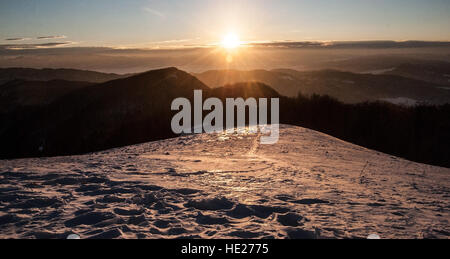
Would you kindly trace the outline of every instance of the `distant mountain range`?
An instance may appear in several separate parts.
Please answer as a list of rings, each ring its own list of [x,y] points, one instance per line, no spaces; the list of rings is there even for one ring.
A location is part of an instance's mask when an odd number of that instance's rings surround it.
[[[444,89],[450,90],[450,63],[446,62],[434,62],[430,63],[426,62],[419,63],[408,63],[402,64],[396,67],[390,71],[386,71],[385,74],[396,75],[414,79],[421,80],[433,83],[438,85],[445,86]]]
[[[71,69],[44,69],[22,68],[0,68],[0,85],[10,81],[18,79],[22,80],[31,81],[47,81],[56,80],[77,81],[97,83],[105,82],[129,76],[130,75],[126,75],[110,74],[90,71]]]
[[[232,70],[219,70],[209,71],[194,75],[207,85],[213,88],[222,86],[228,84],[234,84],[240,82],[261,82],[271,86],[276,91],[285,96],[295,97],[300,93],[308,95],[316,94],[323,95],[328,95],[346,103],[358,103],[368,101],[374,101],[383,100],[387,101],[396,100],[412,100],[418,103],[422,102],[433,104],[441,104],[450,102],[450,91],[446,89],[444,85],[424,81],[400,76],[395,74],[398,70],[392,71],[388,74],[382,74],[378,75],[370,74],[362,74],[332,70],[310,71],[302,72],[294,70],[283,69],[269,71],[265,70],[244,71]],[[418,73],[413,73],[416,77],[420,77]]]
[[[312,67],[308,70],[321,70],[328,69],[351,72],[357,73],[372,74],[378,75],[383,74],[387,74],[400,76],[432,83],[437,85],[446,86],[450,86],[450,63],[445,61],[435,60],[426,60],[402,56],[390,55],[392,56],[381,55],[377,56],[371,55],[372,56],[354,57],[323,62]]]
[[[373,70],[362,73],[343,72],[335,70],[299,71],[287,69],[242,71],[234,70],[214,70],[193,75],[209,87],[215,88],[231,84],[246,82],[260,82],[270,86],[283,96],[294,97],[300,93],[308,95],[316,94],[323,95],[328,95],[346,103],[355,103],[382,100],[398,104],[405,104],[409,105],[420,103],[440,104],[450,102],[450,63],[442,62],[423,62],[421,63],[406,63],[390,69]],[[12,68],[10,69],[0,69],[0,112],[11,111],[17,107],[38,104],[47,104],[74,90],[97,83],[102,83],[118,79],[123,79],[131,76],[70,69],[44,69]]]

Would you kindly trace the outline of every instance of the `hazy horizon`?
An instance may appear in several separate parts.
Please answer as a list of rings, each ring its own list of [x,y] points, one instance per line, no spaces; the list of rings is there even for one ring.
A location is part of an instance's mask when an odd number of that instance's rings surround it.
[[[450,61],[450,32],[442,29],[450,27],[450,2],[439,0],[424,1],[414,0],[377,1],[359,0],[320,0],[316,1],[296,0],[271,1],[267,0],[215,0],[172,1],[150,0],[113,1],[19,0],[0,2],[0,68],[13,67],[44,68],[68,68],[120,73],[136,73],[164,67],[176,67],[191,72],[201,72],[213,69],[238,69],[242,70],[287,68],[302,70],[329,68],[329,62],[370,56],[385,55],[412,59]]]
[[[21,44],[50,48],[64,46],[89,47],[137,48],[208,46],[220,43],[225,36],[231,33],[236,35],[242,42],[311,41],[409,40],[432,41],[450,41],[450,32],[441,29],[450,27],[450,2],[439,0],[424,1],[414,0],[378,1],[356,0],[334,1],[330,0],[308,1],[289,0],[279,1],[222,0],[214,1],[201,0],[189,1],[164,1],[156,0],[108,1],[27,0],[1,1],[0,6],[0,45]]]
[[[372,69],[387,69],[405,62],[419,60],[450,61],[450,44],[441,45],[437,44],[420,43],[415,47],[396,47],[394,43],[384,42],[381,46],[363,47],[369,43],[346,46],[312,46],[304,47],[294,46],[290,43],[280,43],[276,46],[265,45],[254,47],[242,47],[232,51],[217,47],[168,50],[117,49],[109,48],[92,48],[86,47],[80,48],[20,49],[0,49],[0,68],[20,67],[33,68],[69,68],[121,74],[136,73],[167,67],[176,67],[185,71],[197,73],[212,70],[232,69],[241,70],[248,70],[263,69],[268,70],[286,68],[298,70],[314,70],[330,68],[336,68],[340,63],[353,60],[356,62],[362,59],[372,59],[378,64]],[[380,58],[387,58],[389,62],[381,62]]]

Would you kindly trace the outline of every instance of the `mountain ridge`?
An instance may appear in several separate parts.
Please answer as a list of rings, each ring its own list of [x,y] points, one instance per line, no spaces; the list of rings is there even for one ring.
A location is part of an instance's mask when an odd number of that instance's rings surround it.
[[[0,68],[0,85],[5,83],[16,79],[20,79],[28,81],[47,81],[54,80],[79,81],[95,83],[99,83],[130,76],[131,75],[121,75],[110,73],[103,73],[94,71],[74,69],[64,68],[59,69],[47,68],[38,69],[34,68],[26,68],[15,67],[11,68]]]
[[[440,88],[441,86],[432,83],[400,76],[388,74],[377,75],[369,74],[359,74],[355,73],[329,69],[313,71],[298,71],[290,69],[279,69],[275,70],[252,70],[248,71],[232,70],[212,70],[194,75],[207,85],[213,88],[228,84],[250,81],[251,82],[261,82],[269,85],[282,95],[290,97],[295,97],[300,93],[308,95],[318,94],[319,95],[328,95],[341,101],[347,103],[360,103],[368,101],[375,101],[399,98],[407,98],[422,102],[433,104],[437,104],[450,103],[450,91]]]

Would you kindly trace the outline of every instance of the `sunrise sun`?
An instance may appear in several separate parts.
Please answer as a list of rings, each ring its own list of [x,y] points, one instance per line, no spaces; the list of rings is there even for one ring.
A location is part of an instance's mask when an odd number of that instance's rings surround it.
[[[229,49],[229,50],[238,48],[242,44],[237,35],[233,33],[230,33],[224,37],[221,43],[222,47],[226,48],[224,49]]]

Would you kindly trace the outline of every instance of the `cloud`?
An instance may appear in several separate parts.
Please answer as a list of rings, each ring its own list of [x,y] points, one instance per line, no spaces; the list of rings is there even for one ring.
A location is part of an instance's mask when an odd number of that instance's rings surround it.
[[[283,41],[279,42],[273,42],[253,43],[249,43],[250,46],[261,47],[280,48],[297,48],[316,47],[320,47],[324,46],[325,43],[321,42],[306,42],[308,41],[303,42]]]
[[[192,42],[196,40],[194,39],[172,39],[174,40],[169,40],[152,42],[148,45],[153,46],[160,46],[158,45],[166,46],[170,46],[179,47],[183,46],[189,42]]]
[[[174,40],[169,40],[157,42],[152,42],[155,43],[175,43],[186,42],[194,40],[192,39],[176,39]]]
[[[282,41],[278,42],[274,42],[252,43],[248,44],[255,47],[283,48],[313,48],[340,49],[363,48],[373,49],[396,48],[414,48],[437,47],[450,47],[450,42],[438,42],[416,41],[305,41],[301,42],[289,41]]]
[[[62,35],[58,35],[54,36],[40,36],[36,38],[40,40],[49,39],[63,39],[67,38],[66,36]]]
[[[68,42],[54,42],[35,44],[6,44],[0,45],[0,49],[9,50],[19,50],[36,49],[55,48],[62,47],[74,44],[76,43],[74,42],[66,41]]]
[[[21,41],[30,40],[30,38],[8,38],[4,40],[8,41]]]
[[[166,17],[165,14],[159,11],[148,7],[144,7],[143,10],[153,15],[161,18],[165,18]]]

